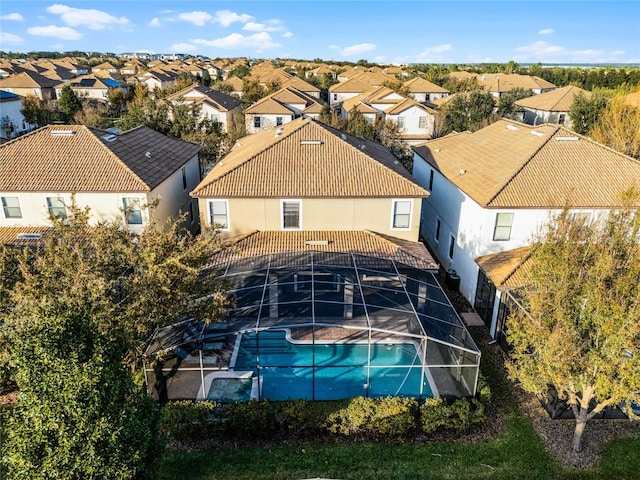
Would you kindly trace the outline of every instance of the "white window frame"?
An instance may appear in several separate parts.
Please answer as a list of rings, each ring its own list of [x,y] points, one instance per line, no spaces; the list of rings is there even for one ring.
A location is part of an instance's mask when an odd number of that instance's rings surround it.
[[[510,241],[512,231],[514,216],[514,212],[497,212],[495,218],[494,230],[493,237],[493,241]],[[510,220],[509,225],[503,224],[499,224],[501,218],[506,218],[510,215]],[[500,232],[506,232],[508,227],[508,233],[505,238],[504,233],[498,234],[499,229],[501,229]]]
[[[411,229],[412,222],[413,216],[413,208],[414,204],[413,199],[405,198],[400,198],[396,199],[392,199],[391,211],[390,228],[391,230],[402,231],[407,231]],[[396,205],[401,202],[409,204],[409,210],[408,227],[395,227]],[[404,213],[400,215],[405,215]]]
[[[223,231],[230,231],[230,218],[229,199],[207,199],[207,216],[208,224],[213,227],[216,224],[213,222],[212,207],[213,202],[220,202],[225,204],[226,214],[226,227],[217,227],[218,230]]]
[[[281,230],[294,231],[302,230],[303,221],[302,212],[302,199],[280,199],[280,224]],[[285,203],[294,203],[294,202],[298,204],[298,227],[285,227],[284,222],[284,207]]]
[[[418,128],[422,129],[426,129],[427,127],[427,117],[425,116],[419,116],[418,121]]]
[[[253,118],[253,128],[262,128],[262,120],[261,116],[257,115],[254,115]]]
[[[49,204],[49,198],[56,198],[62,200],[63,204],[64,204],[65,212],[64,219],[68,218],[68,209],[66,205],[68,204],[68,199],[66,196],[59,194],[49,194],[45,195],[45,206],[47,214],[47,218],[51,212]]]
[[[5,219],[10,221],[13,220],[18,220],[23,219],[22,207],[21,204],[20,199],[18,195],[4,195],[0,197],[0,203],[2,207],[2,212]],[[3,200],[7,198],[15,198],[18,204],[17,209],[18,208],[20,212],[20,216],[7,216],[6,212],[7,212],[6,208],[16,208],[16,207],[7,206]]]
[[[405,117],[403,116],[398,116],[397,119],[397,128],[400,130],[405,128],[406,122]]]
[[[144,226],[146,223],[145,207],[146,203],[146,198],[134,195],[133,196],[121,195],[120,200],[120,205],[122,209],[125,225],[133,227],[140,226]],[[141,223],[130,223],[126,213],[126,209],[125,200],[130,200],[128,199],[137,200],[140,208],[140,215]]]

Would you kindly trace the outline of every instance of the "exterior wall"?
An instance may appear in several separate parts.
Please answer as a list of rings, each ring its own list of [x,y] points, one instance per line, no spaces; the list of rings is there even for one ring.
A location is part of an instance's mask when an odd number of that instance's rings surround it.
[[[26,88],[18,87],[4,87],[3,90],[25,97],[31,96],[35,96],[42,100],[46,100],[55,99],[55,90],[52,88],[47,88],[43,89],[38,87],[24,87]]]
[[[410,221],[410,229],[392,229],[392,218],[393,198],[303,198],[301,202],[301,230],[311,231],[343,230],[348,231],[369,230],[417,242],[419,234],[421,202],[419,198],[413,199],[413,206]],[[224,232],[230,235],[237,235],[256,231],[281,231],[281,198],[232,198],[228,200],[229,229]],[[199,198],[202,225],[210,225],[208,199]]]
[[[433,134],[435,122],[434,117],[418,107],[411,107],[397,115],[387,115],[386,118],[391,120],[397,124],[398,122],[398,117],[404,117],[404,127],[398,129],[399,134],[412,135],[422,135],[430,137]],[[419,121],[420,117],[426,117],[426,123],[424,128],[419,128]]]
[[[292,121],[294,118],[293,114],[287,115],[271,115],[263,114],[259,115],[253,114],[245,114],[245,118],[246,130],[248,134],[252,134],[266,129],[271,128],[276,126],[276,117],[282,117],[282,123],[283,125]],[[254,117],[258,115],[261,119],[261,124],[260,128],[254,128]]]
[[[572,125],[568,112],[552,112],[525,108],[524,113],[523,122],[532,125],[539,125],[544,123],[561,124],[567,128],[571,129]],[[560,123],[561,115],[564,115],[564,119],[563,123]]]
[[[24,117],[21,112],[22,105],[21,98],[14,99],[16,100],[2,101],[0,103],[0,140],[7,140],[34,129],[37,126],[25,122]]]
[[[352,92],[336,93],[329,91],[329,104],[331,108],[343,102],[348,99],[356,96],[361,94],[363,92]]]

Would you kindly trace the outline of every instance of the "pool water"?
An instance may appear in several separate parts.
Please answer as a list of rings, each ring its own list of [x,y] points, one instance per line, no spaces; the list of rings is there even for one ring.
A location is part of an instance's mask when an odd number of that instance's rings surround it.
[[[244,401],[250,400],[253,380],[249,377],[235,378],[214,378],[211,382],[208,393],[207,399],[223,402]]]
[[[422,375],[421,362],[415,346],[411,343],[393,344],[371,344],[371,366],[367,367],[369,349],[366,344],[295,344],[288,342],[283,331],[265,332],[243,334],[235,363],[235,369],[252,370],[259,374],[261,385],[261,397],[273,400],[298,399],[319,400],[333,400],[358,396],[378,397],[391,395],[397,396],[432,397],[428,382]]]

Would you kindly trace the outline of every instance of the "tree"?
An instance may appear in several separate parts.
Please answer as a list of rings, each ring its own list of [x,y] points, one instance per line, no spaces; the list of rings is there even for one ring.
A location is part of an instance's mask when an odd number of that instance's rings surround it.
[[[144,478],[156,451],[157,407],[131,375],[140,362],[145,345],[154,329],[187,314],[208,322],[219,318],[226,301],[222,285],[215,282],[214,275],[204,275],[202,268],[220,248],[217,234],[208,231],[197,238],[182,232],[179,220],[163,225],[151,224],[138,237],[121,228],[122,223],[118,221],[89,225],[89,210],[69,205],[70,215],[66,220],[51,218],[53,230],[44,234],[41,248],[5,258],[2,263],[14,281],[2,280],[3,291],[9,290],[11,302],[3,302],[3,331],[20,396],[6,427],[2,460],[12,479],[123,479]]]
[[[613,149],[640,160],[640,108],[634,107],[626,103],[623,97],[620,96],[613,99],[603,111],[595,123],[591,128],[589,134],[593,139]]]
[[[447,120],[449,131],[475,131],[482,127],[489,119],[492,113],[494,107],[493,96],[489,93],[483,93],[479,91],[474,91],[467,94],[457,94],[455,98],[447,104],[445,109],[447,116]]]
[[[514,89],[504,92],[500,97],[498,104],[498,112],[497,112],[500,117],[511,117],[515,111],[516,107],[515,102],[521,99],[526,98],[532,95],[531,91],[519,87]]]
[[[102,129],[109,127],[111,123],[109,116],[108,106],[100,102],[93,104],[90,102],[84,102],[81,110],[75,113],[72,120],[73,124],[79,124]]]
[[[568,112],[572,123],[573,130],[580,134],[586,135],[597,121],[599,116],[607,106],[608,102],[607,98],[602,91],[596,91],[592,93],[591,98],[587,98],[584,94],[577,94]]]
[[[518,381],[525,390],[541,398],[552,394],[567,402],[575,417],[575,428],[572,446],[577,453],[582,450],[582,436],[588,421],[605,408],[636,400],[640,387],[640,218],[637,207],[638,193],[628,191],[625,195],[626,207],[602,216],[588,226],[582,219],[576,219],[566,210],[554,218],[536,241],[529,261],[528,286],[523,292],[522,308],[509,319],[507,337],[513,348],[511,359],[507,364],[510,377]]]
[[[49,101],[44,101],[37,97],[29,95],[29,96],[23,98],[21,112],[27,123],[41,127],[50,124],[55,109],[53,103]]]
[[[61,115],[61,120],[66,123],[70,121],[76,113],[82,109],[82,102],[70,85],[66,85],[62,88],[58,98],[58,110]]]
[[[250,70],[249,67],[243,64],[240,64],[233,69],[229,72],[228,77],[230,77],[235,76],[241,79],[243,79],[250,74]]]
[[[247,81],[246,79],[243,83],[243,92],[241,100],[242,100],[243,108],[247,108],[262,98],[267,94],[265,89],[260,83],[258,79],[257,79]]]

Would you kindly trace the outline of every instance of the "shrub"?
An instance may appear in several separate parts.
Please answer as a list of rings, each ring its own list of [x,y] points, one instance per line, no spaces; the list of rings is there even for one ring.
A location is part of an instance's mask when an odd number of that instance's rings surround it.
[[[195,403],[191,401],[177,401],[168,403],[161,408],[160,433],[167,440],[186,441],[206,437],[212,434],[216,427],[211,418],[211,413],[216,407],[216,403],[209,401],[199,402]]]
[[[312,437],[325,433],[329,416],[335,411],[346,407],[349,401],[328,401],[316,402],[304,400],[289,400],[274,404],[275,415],[281,434],[286,437],[290,436],[299,437]]]
[[[462,432],[468,429],[472,424],[481,423],[485,420],[485,405],[476,398],[468,399],[463,398],[455,400],[453,403],[449,404],[443,398],[435,398],[431,399],[427,399],[424,404],[420,406],[420,422],[424,433],[432,433],[439,429],[448,429]]]
[[[223,423],[225,433],[231,437],[239,439],[266,438],[271,438],[278,432],[278,428],[272,405],[268,400],[254,401],[231,403],[223,405],[219,413]]]

